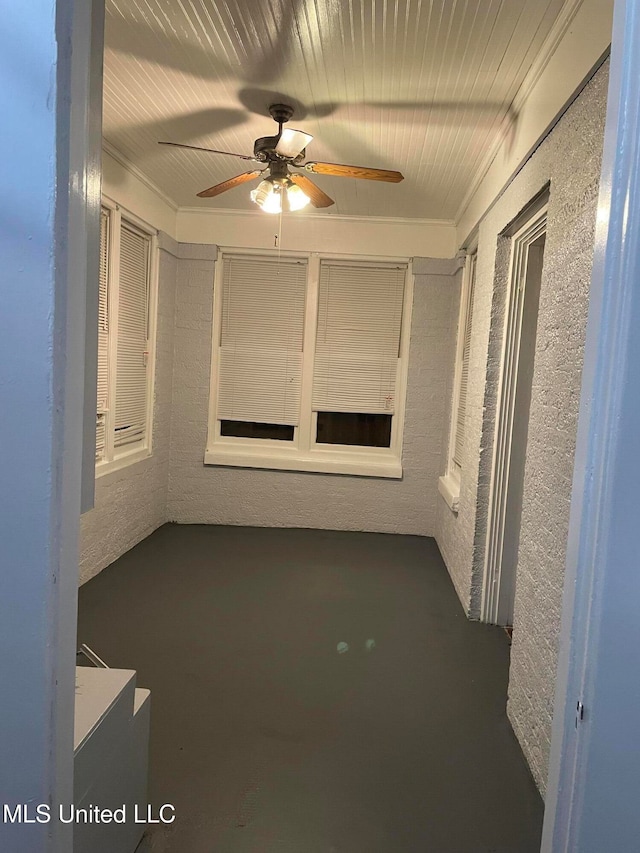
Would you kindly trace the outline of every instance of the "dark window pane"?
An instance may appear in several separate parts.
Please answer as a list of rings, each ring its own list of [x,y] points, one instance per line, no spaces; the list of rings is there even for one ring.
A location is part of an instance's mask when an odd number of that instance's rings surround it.
[[[294,437],[294,427],[289,425],[284,425],[263,423],[247,422],[228,420],[221,420],[221,436],[227,436],[240,437],[256,439],[271,439],[288,441],[292,441]]]
[[[381,414],[347,413],[335,412],[317,412],[317,433],[316,442],[326,444],[338,444],[377,447],[390,447],[392,415]]]

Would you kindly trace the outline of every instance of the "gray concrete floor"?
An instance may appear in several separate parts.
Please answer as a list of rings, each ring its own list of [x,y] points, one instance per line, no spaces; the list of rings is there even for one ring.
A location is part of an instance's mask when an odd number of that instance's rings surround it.
[[[543,806],[505,714],[509,648],[504,631],[466,621],[433,539],[324,531],[166,525],[80,589],[79,640],[92,646],[111,666],[137,669],[139,685],[151,688],[150,803],[173,803],[178,813],[174,825],[149,830],[139,850],[167,853],[531,853],[539,850]]]

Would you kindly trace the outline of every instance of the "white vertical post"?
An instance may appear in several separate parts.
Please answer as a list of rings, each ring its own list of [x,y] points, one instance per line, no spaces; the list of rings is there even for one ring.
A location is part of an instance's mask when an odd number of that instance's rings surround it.
[[[29,806],[29,818],[38,804],[52,807],[50,823],[0,822],[0,849],[5,853],[70,853],[73,829],[55,820],[55,804],[73,801],[73,722],[75,683],[75,641],[84,385],[87,236],[84,227],[78,235],[70,225],[84,221],[88,182],[85,167],[86,113],[71,109],[72,99],[86,96],[91,32],[91,4],[62,0],[35,0],[29,3],[5,3],[0,37],[0,110],[4,121],[0,142],[0,276],[0,618],[0,804]]]
[[[640,699],[640,577],[638,540],[640,461],[640,165],[640,0],[616,0],[603,166],[589,310],[567,560],[561,642],[547,800],[542,851],[595,853],[637,850],[640,843],[640,754],[638,743]]]

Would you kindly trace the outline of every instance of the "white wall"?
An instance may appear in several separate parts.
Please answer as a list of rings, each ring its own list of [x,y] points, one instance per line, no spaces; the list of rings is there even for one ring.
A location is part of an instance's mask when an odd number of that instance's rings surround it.
[[[640,682],[636,676],[640,669],[640,574],[638,570],[638,506],[640,411],[640,288],[640,198],[638,192],[640,161],[638,44],[640,40],[640,17],[636,0],[620,0],[616,4],[602,170],[586,340],[567,559],[551,767],[541,851],[576,850],[585,853],[636,850],[640,836],[640,756],[637,749]],[[576,720],[577,699],[585,706],[582,722]]]
[[[545,184],[551,182],[547,233],[539,312],[522,514],[508,708],[509,716],[540,788],[544,791],[547,771],[565,557],[582,362],[606,105],[607,67],[601,69],[480,223],[470,366],[467,431],[463,457],[459,511],[456,517],[441,500],[436,538],[464,606],[473,618],[479,616],[492,449],[509,259],[509,240],[498,236]]]
[[[104,143],[102,155],[102,192],[114,201],[136,215],[150,226],[164,232],[175,240],[177,228],[177,206],[139,170],[124,158],[113,148]]]
[[[393,256],[451,258],[455,255],[456,231],[454,223],[449,221],[389,219],[382,217],[357,217],[328,215],[306,210],[283,216],[279,248],[291,250]],[[183,208],[177,214],[177,238],[180,242],[204,244],[216,243],[222,246],[249,248],[274,248],[274,238],[278,231],[279,217],[259,212],[227,211]]]
[[[174,387],[168,508],[168,519],[182,523],[197,523],[360,530],[423,535],[434,534],[437,505],[437,486],[445,429],[445,412],[449,397],[455,339],[451,332],[456,317],[460,275],[455,262],[421,259],[415,263],[417,271],[412,322],[403,459],[404,475],[402,480],[208,466],[203,464],[207,427],[211,350],[214,256],[211,245],[181,245],[182,259],[178,261],[174,366]]]

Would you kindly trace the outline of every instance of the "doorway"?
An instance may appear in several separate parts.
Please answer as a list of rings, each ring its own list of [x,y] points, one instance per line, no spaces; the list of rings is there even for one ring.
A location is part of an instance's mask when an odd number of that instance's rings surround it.
[[[513,233],[496,417],[496,423],[489,498],[489,509],[482,605],[482,621],[505,626],[512,626],[514,605],[530,406],[531,399],[539,301],[547,223],[547,204],[536,206],[535,212],[526,214],[526,221]]]

